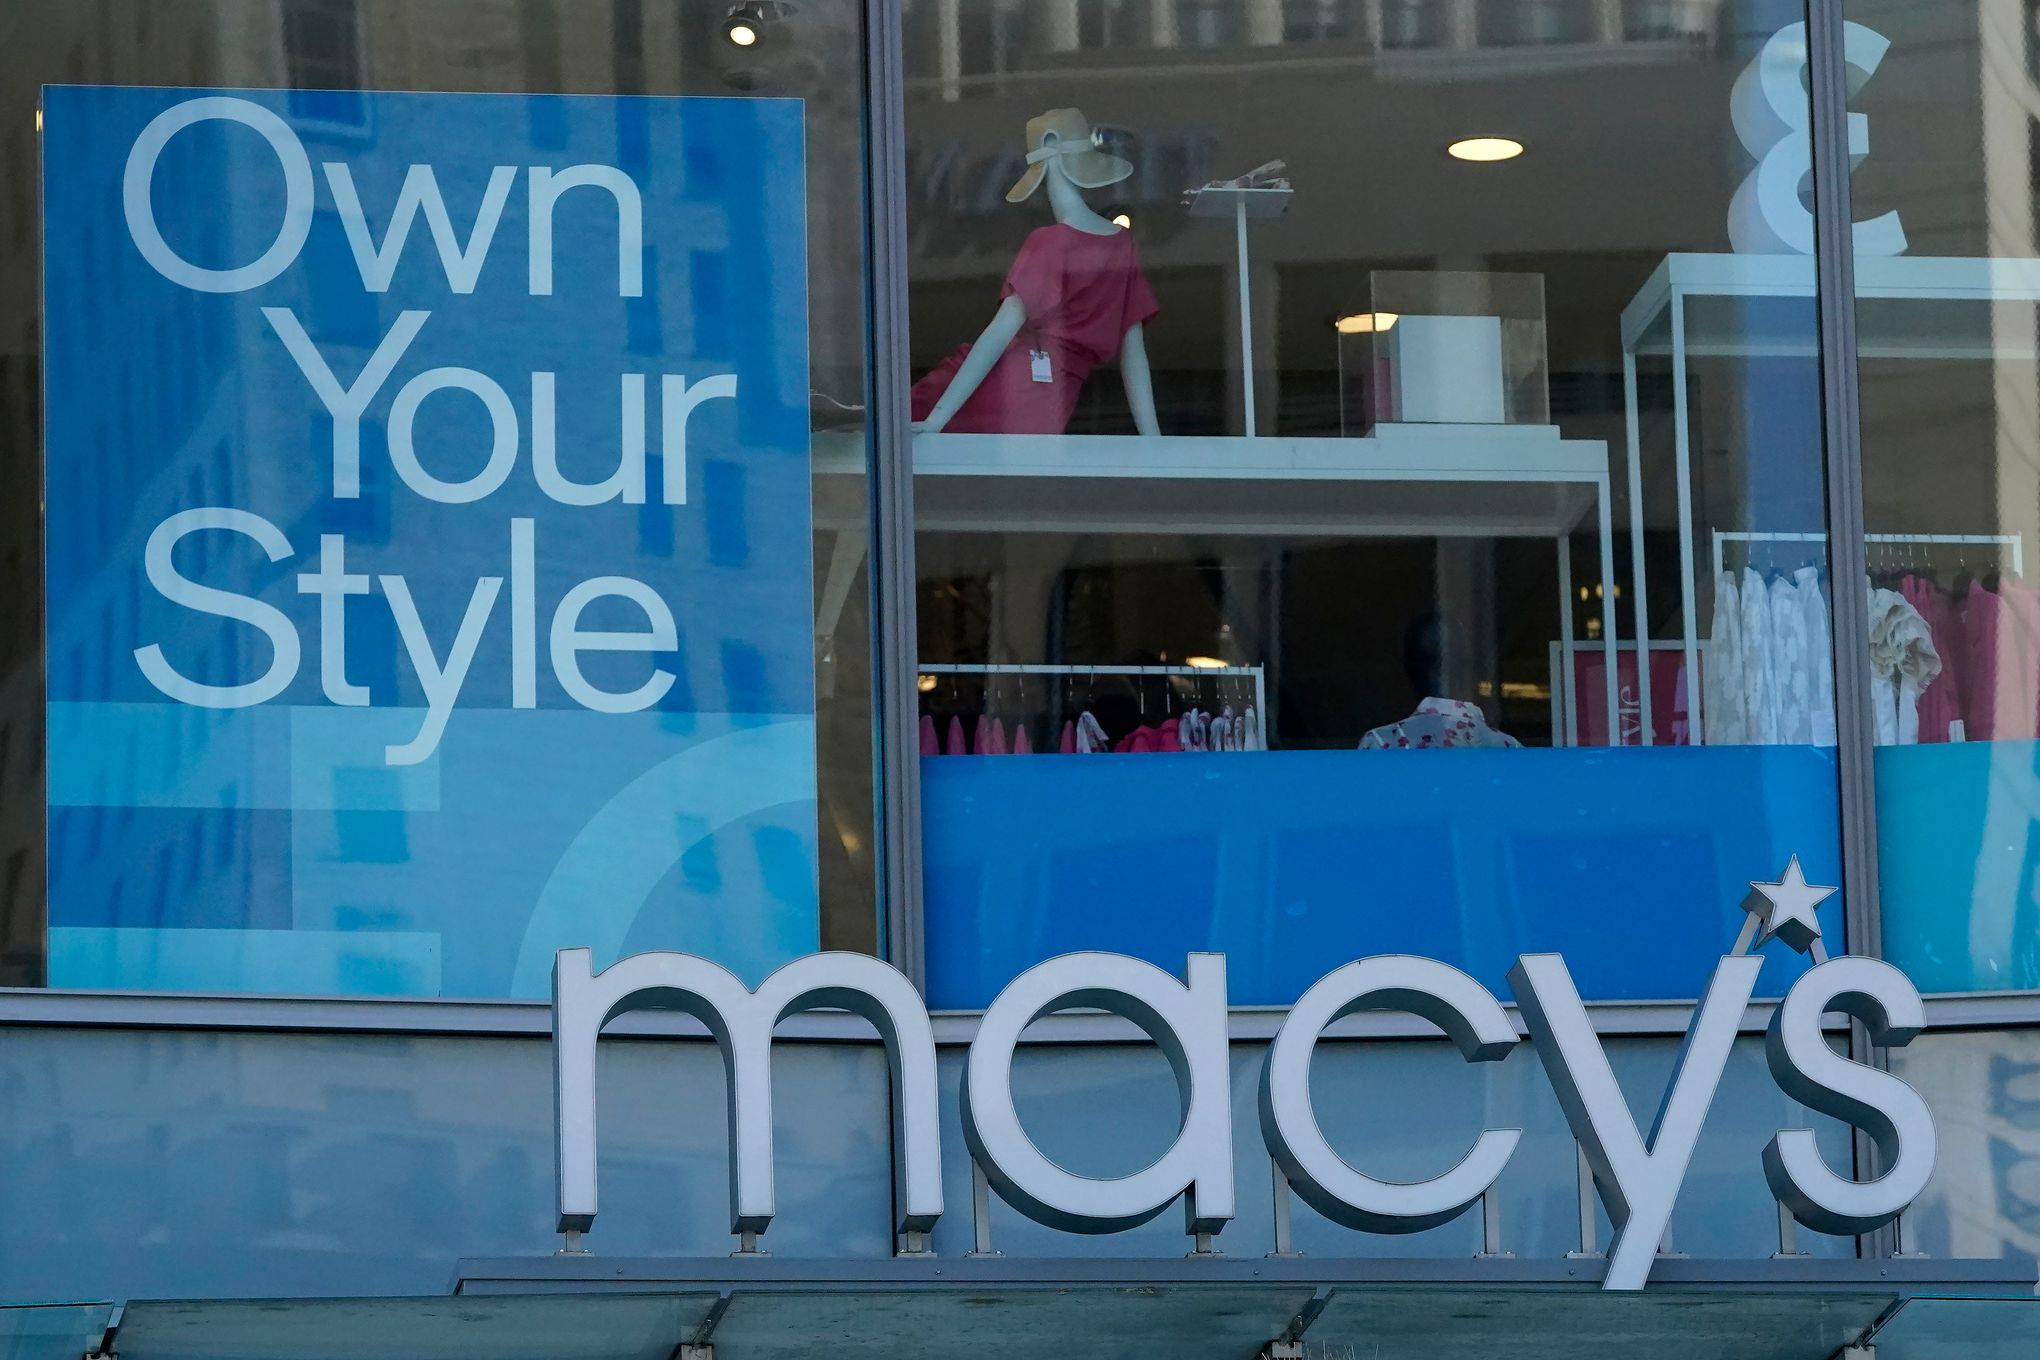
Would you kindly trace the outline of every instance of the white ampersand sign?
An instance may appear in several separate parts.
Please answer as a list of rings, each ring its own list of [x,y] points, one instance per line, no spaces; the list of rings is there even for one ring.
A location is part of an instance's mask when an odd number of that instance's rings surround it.
[[[1738,137],[1757,162],[1733,196],[1728,222],[1731,245],[1737,253],[1812,254],[1814,250],[1813,215],[1800,193],[1811,173],[1810,108],[1805,78],[1809,68],[1805,24],[1795,22],[1776,31],[1737,79],[1731,93],[1731,115]],[[1862,24],[1845,23],[1844,55],[1849,91],[1853,95],[1878,68],[1890,46],[1889,40]],[[1858,256],[1895,256],[1907,250],[1907,240],[1896,210],[1852,224],[1854,247]],[[1850,112],[1846,123],[1851,169],[1869,154],[1868,115]]]

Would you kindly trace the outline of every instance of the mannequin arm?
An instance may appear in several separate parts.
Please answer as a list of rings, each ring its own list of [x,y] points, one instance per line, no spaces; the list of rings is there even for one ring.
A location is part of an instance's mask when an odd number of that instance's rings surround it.
[[[1143,325],[1136,323],[1128,329],[1122,342],[1120,367],[1130,407],[1138,433],[1144,436],[1154,437],[1160,434],[1154,401],[1150,367],[1145,349]]]
[[[1025,306],[1017,296],[1008,296],[1003,300],[991,321],[973,344],[949,385],[927,418],[913,426],[916,432],[940,432],[969,399],[1020,330],[1026,319]]]

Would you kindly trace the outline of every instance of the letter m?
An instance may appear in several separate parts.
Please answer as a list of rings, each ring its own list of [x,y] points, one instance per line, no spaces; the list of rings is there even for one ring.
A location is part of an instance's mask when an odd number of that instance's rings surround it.
[[[592,972],[590,950],[560,949],[554,964],[555,1126],[559,1232],[587,1231],[597,1213],[596,1051],[600,1032],[615,1016],[640,1007],[677,1007],[706,1026],[723,1054],[727,1080],[732,1233],[763,1233],[775,1214],[771,1061],[773,1030],[790,1014],[827,1007],[850,1011],[872,1023],[889,1055],[896,1135],[894,1139],[899,1231],[928,1232],[943,1211],[933,1029],[924,1005],[910,982],[893,967],[868,956],[837,952],[808,955],[780,967],[752,993],[731,972],[705,959],[679,952],[650,952],[624,958],[598,974]]]

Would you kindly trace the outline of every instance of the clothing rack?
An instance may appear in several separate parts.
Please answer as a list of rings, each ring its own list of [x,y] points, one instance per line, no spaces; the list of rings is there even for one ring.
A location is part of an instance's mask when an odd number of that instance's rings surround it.
[[[924,663],[917,668],[921,675],[995,675],[1082,677],[1100,676],[1131,677],[1149,676],[1168,677],[1252,679],[1253,702],[1264,736],[1268,729],[1268,713],[1265,697],[1265,666],[1113,665],[1073,665],[1042,663]]]
[[[1955,545],[1990,545],[2010,548],[2012,570],[2023,577],[2023,535],[1905,534],[1865,534],[1867,543]],[[1827,542],[1826,533],[1789,532],[1734,531],[1715,530],[1712,537],[1713,580],[1718,580],[1725,569],[1723,545],[1730,542]]]
[[[2023,535],[1927,534],[1865,534],[1866,543],[1991,546],[2010,549],[2012,571],[2023,576]],[[1749,531],[1712,531],[1712,583],[1720,581],[1725,569],[1724,545],[1730,543],[1786,542],[1825,543],[1829,537],[1823,532]],[[1691,743],[1697,745],[1704,742],[1703,686],[1698,683],[1697,634],[1689,625],[1686,638],[1686,665]],[[1640,690],[1642,718],[1646,740],[1650,731],[1651,697],[1647,668],[1643,668]]]

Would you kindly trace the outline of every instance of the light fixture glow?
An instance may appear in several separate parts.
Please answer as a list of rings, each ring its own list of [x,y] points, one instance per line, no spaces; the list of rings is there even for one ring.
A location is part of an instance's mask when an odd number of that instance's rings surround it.
[[[918,677],[917,686],[918,691],[922,693],[928,693],[935,690],[938,682],[936,676],[931,674],[923,674]]]
[[[1131,219],[1129,214],[1123,212],[1113,215],[1110,220],[1113,224],[1123,230],[1129,230],[1131,226]]]
[[[43,129],[43,112],[39,106],[35,111],[35,129],[39,134]]]
[[[1338,333],[1351,335],[1358,334],[1384,333],[1393,328],[1399,319],[1399,314],[1384,312],[1371,312],[1351,314],[1337,318],[1334,324]]]
[[[759,34],[756,28],[746,22],[734,22],[727,27],[726,34],[729,41],[740,47],[750,47],[758,41]]]
[[[1524,144],[1511,138],[1495,136],[1477,136],[1456,141],[1446,148],[1447,154],[1463,161],[1485,163],[1510,160],[1524,154]]]
[[[1219,658],[1198,655],[1185,657],[1185,662],[1188,666],[1199,669],[1222,669],[1227,667],[1228,663]]]

